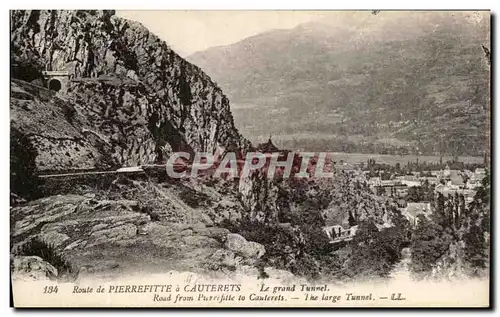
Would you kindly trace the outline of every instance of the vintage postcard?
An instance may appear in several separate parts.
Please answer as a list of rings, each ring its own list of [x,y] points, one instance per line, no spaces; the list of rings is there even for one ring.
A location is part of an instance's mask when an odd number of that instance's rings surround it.
[[[491,58],[490,11],[226,11],[14,10],[10,14],[10,263],[14,307],[478,307],[490,307]]]

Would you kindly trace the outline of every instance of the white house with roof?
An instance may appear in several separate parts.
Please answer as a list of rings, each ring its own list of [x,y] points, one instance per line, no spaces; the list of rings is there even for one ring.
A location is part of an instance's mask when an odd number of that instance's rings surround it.
[[[372,186],[380,186],[381,184],[381,178],[379,177],[370,177],[369,181],[368,179],[368,184]]]
[[[323,231],[326,233],[330,240],[330,243],[337,243],[343,241],[348,241],[352,240],[355,235],[358,228],[358,226],[353,226],[348,229],[346,229],[343,227],[339,225],[334,225],[332,226],[328,226],[323,228]]]
[[[424,177],[420,177],[419,180],[422,186],[426,181],[430,184],[428,185],[435,185],[439,183],[439,181],[437,177],[433,176],[422,176]]]
[[[486,173],[486,172],[485,168],[476,168],[474,172],[477,175],[485,175]]]
[[[338,225],[328,226],[323,228],[323,230],[327,235],[330,240],[330,243],[338,243],[344,241],[351,241],[356,234],[358,229],[358,225],[353,226],[346,229],[342,226]],[[389,222],[386,222],[382,224],[377,223],[375,225],[379,231],[381,231],[388,228],[393,227],[393,224]]]
[[[416,226],[418,221],[417,218],[420,214],[426,215],[424,216],[429,217],[431,213],[431,207],[430,203],[426,202],[422,203],[422,202],[415,203],[411,202],[409,203],[408,203],[406,207],[401,210],[402,214],[406,217],[412,226]]]
[[[465,183],[461,172],[457,170],[450,170],[448,185],[451,187],[451,186],[455,186],[459,188],[463,188],[465,185]]]
[[[442,176],[446,178],[450,176],[451,172],[449,165],[447,164],[445,168],[442,172]]]

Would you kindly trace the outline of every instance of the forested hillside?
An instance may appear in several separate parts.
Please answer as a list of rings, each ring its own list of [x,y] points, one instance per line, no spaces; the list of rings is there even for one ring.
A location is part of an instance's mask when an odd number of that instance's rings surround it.
[[[255,36],[229,46],[213,48],[191,55],[188,59],[198,65],[222,87],[233,103],[235,122],[244,135],[255,141],[271,134],[285,147],[356,152],[398,154],[402,153],[479,155],[489,148],[489,71],[482,46],[489,48],[489,14],[462,12],[382,12],[375,14],[364,12],[339,12],[328,14],[321,20],[300,25],[292,30],[275,30]]]

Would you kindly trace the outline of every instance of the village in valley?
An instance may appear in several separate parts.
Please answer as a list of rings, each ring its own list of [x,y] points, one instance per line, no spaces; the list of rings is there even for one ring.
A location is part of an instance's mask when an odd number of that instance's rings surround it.
[[[356,183],[360,183],[369,188],[372,194],[391,199],[395,202],[399,211],[409,222],[413,228],[417,225],[419,214],[429,219],[433,212],[433,203],[440,197],[453,199],[455,197],[462,199],[463,203],[457,209],[457,219],[461,215],[473,200],[478,188],[482,186],[482,182],[488,172],[484,166],[488,163],[481,164],[465,164],[461,162],[453,162],[428,164],[417,161],[413,163],[409,162],[403,169],[398,162],[395,166],[377,164],[375,160],[369,159],[367,164],[362,163],[356,164],[342,162],[336,162],[337,169],[350,175]],[[350,226],[326,220],[326,225],[323,229],[333,244],[351,241],[356,234],[359,225]],[[393,226],[389,217],[384,216],[384,224],[376,224],[379,230]]]

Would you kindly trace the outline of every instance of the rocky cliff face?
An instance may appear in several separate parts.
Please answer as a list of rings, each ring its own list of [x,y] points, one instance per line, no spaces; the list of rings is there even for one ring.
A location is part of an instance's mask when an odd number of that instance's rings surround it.
[[[17,81],[12,84],[13,92],[11,106],[12,125],[30,138],[39,155],[37,168],[55,170],[144,164],[162,160],[166,152],[179,150],[213,152],[218,144],[224,147],[244,147],[249,144],[238,132],[234,125],[228,100],[219,88],[197,67],[183,60],[162,41],[138,23],[116,17],[113,11],[11,11],[11,74]],[[44,70],[68,72],[71,80],[67,90],[56,94],[37,86],[45,85],[42,74]],[[49,132],[36,125],[48,121],[54,121]],[[41,106],[45,111],[38,111]]]
[[[199,151],[212,152],[220,146],[230,149],[246,148],[249,144],[235,128],[227,99],[216,85],[198,68],[183,60],[163,42],[139,24],[119,18],[109,11],[12,11],[11,16],[11,158],[11,207],[11,261],[14,278],[43,279],[71,279],[94,275],[126,275],[139,267],[146,271],[168,271],[174,269],[235,275],[238,271],[259,276],[256,265],[265,252],[263,246],[216,226],[227,220],[234,221],[240,219],[245,211],[237,199],[238,195],[228,184],[212,187],[196,182],[173,180],[169,182],[141,181],[126,177],[81,179],[68,177],[53,183],[40,181],[36,176],[37,172],[66,171],[76,169],[105,169],[164,161],[171,151]],[[43,70],[68,72],[69,78],[60,91],[50,90]],[[267,275],[281,273],[268,267]]]

